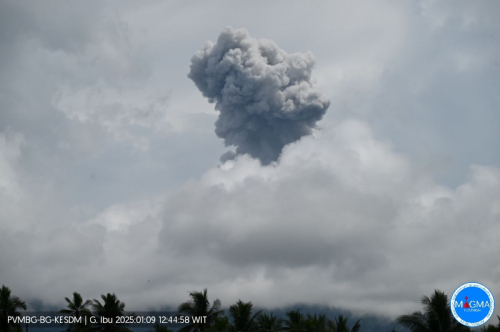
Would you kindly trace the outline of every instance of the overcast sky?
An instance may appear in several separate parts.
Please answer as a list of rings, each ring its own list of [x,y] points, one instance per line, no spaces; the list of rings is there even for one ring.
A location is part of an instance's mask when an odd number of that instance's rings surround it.
[[[240,299],[268,309],[298,303],[320,304],[392,317],[421,308],[419,299],[439,288],[449,294],[469,280],[484,283],[500,300],[500,26],[498,1],[290,1],[0,1],[0,281],[25,300],[40,299],[48,304],[63,305],[63,298],[78,290],[85,298],[98,298],[101,293],[114,292],[130,309],[139,310],[187,301],[188,292],[208,287],[209,296],[229,305]],[[215,132],[219,113],[188,76],[192,57],[210,41],[214,43],[225,28],[246,29],[250,42],[270,44],[303,60],[311,75],[303,77],[328,109],[311,133],[285,146],[277,160],[267,165],[243,153],[223,163],[218,159],[230,149]]]

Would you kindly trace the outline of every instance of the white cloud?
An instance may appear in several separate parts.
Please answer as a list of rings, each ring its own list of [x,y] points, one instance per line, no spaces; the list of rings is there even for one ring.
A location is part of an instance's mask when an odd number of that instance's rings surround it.
[[[260,306],[275,307],[296,303],[325,304],[357,311],[392,316],[417,309],[419,297],[437,288],[449,292],[466,280],[479,280],[494,290],[498,285],[492,266],[498,252],[497,239],[500,210],[500,170],[494,167],[472,166],[470,180],[454,190],[437,185],[427,175],[416,172],[408,158],[395,152],[391,146],[374,138],[368,125],[356,120],[350,120],[287,147],[278,163],[264,167],[246,155],[207,172],[200,181],[189,182],[166,198],[114,206],[86,223],[39,234],[32,239],[33,245],[50,240],[43,250],[30,252],[30,260],[51,265],[54,269],[45,269],[41,279],[26,288],[31,293],[44,284],[51,285],[63,276],[75,282],[63,282],[41,291],[46,300],[55,302],[75,288],[90,297],[106,291],[114,291],[134,308],[176,304],[186,299],[186,291],[208,287],[212,296],[218,296],[226,306],[242,297]]]
[[[161,238],[167,255],[190,261],[209,260],[220,269],[214,274],[226,276],[222,280],[210,279],[214,272],[205,270],[198,278],[191,276],[199,285],[215,283],[222,297],[237,300],[225,291],[220,283],[238,284],[241,291],[237,296],[251,298],[257,303],[277,306],[297,302],[315,303],[320,297],[322,303],[351,309],[390,315],[403,313],[408,303],[436,287],[449,292],[467,278],[480,279],[494,289],[496,281],[485,272],[496,257],[493,241],[484,242],[497,227],[499,190],[497,184],[500,177],[499,169],[473,166],[471,180],[454,191],[437,185],[424,174],[416,174],[407,158],[395,153],[390,146],[374,139],[368,126],[357,121],[347,121],[330,131],[323,132],[321,138],[305,138],[287,148],[276,166],[264,167],[245,157],[239,159],[232,166],[211,170],[200,182],[187,185],[166,202]],[[484,255],[482,260],[477,260],[475,250],[463,250],[465,243],[472,243]],[[471,261],[474,268],[463,271],[464,260]],[[473,195],[482,197],[469,203]],[[376,308],[372,306],[377,302],[381,305]]]

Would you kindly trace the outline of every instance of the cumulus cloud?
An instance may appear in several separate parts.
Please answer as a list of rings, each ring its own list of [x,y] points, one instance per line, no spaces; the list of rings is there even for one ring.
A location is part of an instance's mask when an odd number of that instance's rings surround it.
[[[232,158],[237,154],[247,154],[260,159],[265,165],[277,159],[284,146],[299,139],[303,136],[308,135],[325,113],[330,103],[311,80],[311,74],[315,61],[311,52],[288,54],[272,41],[265,39],[254,39],[243,29],[238,30],[228,27],[220,35],[216,43],[209,43],[204,49],[197,52],[192,58],[189,76],[206,98],[215,103],[215,108],[220,111],[215,130],[218,137],[224,138],[226,146],[236,146],[235,154],[231,153],[224,154],[221,158],[222,162]]]
[[[490,272],[490,261],[497,260],[493,234],[498,232],[499,169],[475,166],[471,170],[471,180],[454,190],[438,185],[425,175],[417,172],[406,157],[395,153],[390,145],[376,140],[366,124],[351,120],[323,133],[321,138],[307,137],[285,148],[278,166],[262,166],[248,157],[239,157],[207,173],[200,182],[187,185],[166,202],[161,240],[166,254],[190,261],[196,257],[223,271],[204,271],[201,276],[192,275],[188,278],[199,284],[207,281],[232,300],[237,299],[221,285],[228,283],[239,289],[238,296],[275,306],[297,302],[315,303],[320,298],[322,303],[362,312],[374,312],[389,316],[417,308],[411,303],[434,288],[450,292],[464,280],[482,280],[494,289],[497,283]],[[475,250],[464,250],[465,243],[475,243]],[[471,262],[469,268],[463,271],[463,261]],[[477,250],[484,256],[484,260],[476,260]]]
[[[395,152],[392,146],[375,138],[368,124],[355,120],[348,120],[313,136],[307,136],[285,147],[279,163],[265,166],[249,156],[241,156],[207,172],[199,181],[190,181],[166,197],[148,201],[114,205],[85,223],[69,223],[64,221],[64,211],[45,211],[51,204],[45,201],[39,207],[34,197],[27,196],[17,201],[15,218],[24,222],[15,229],[2,224],[0,262],[13,268],[2,270],[2,280],[17,287],[15,292],[26,297],[43,297],[46,302],[56,304],[65,296],[76,290],[91,298],[108,291],[115,292],[136,311],[167,304],[173,306],[186,299],[187,291],[209,287],[210,293],[228,305],[241,298],[269,308],[297,303],[324,304],[361,313],[369,312],[391,317],[417,309],[420,296],[437,287],[449,293],[465,280],[479,280],[494,290],[500,287],[494,276],[500,272],[492,262],[497,262],[500,209],[500,170],[494,167],[472,166],[469,181],[454,189],[438,185],[430,177],[415,170],[407,157]],[[7,165],[17,162],[23,155],[7,152]],[[40,270],[35,281],[29,274],[19,274],[23,271]],[[20,214],[24,205],[32,208]],[[16,247],[15,255],[6,249]]]
[[[450,293],[465,280],[479,280],[494,290],[500,286],[494,276],[500,271],[491,264],[497,261],[500,208],[500,170],[494,167],[472,166],[469,181],[454,189],[438,185],[430,177],[415,170],[407,156],[396,153],[390,144],[376,140],[368,124],[355,120],[348,120],[313,137],[308,136],[285,147],[279,164],[263,166],[259,161],[248,156],[241,156],[207,172],[199,181],[190,181],[166,197],[150,201],[116,205],[83,224],[63,228],[49,238],[49,232],[36,235],[35,244],[48,237],[53,243],[40,253],[28,247],[32,260],[53,264],[67,260],[68,256],[56,251],[62,246],[68,246],[73,253],[87,250],[85,242],[92,243],[91,255],[80,261],[83,268],[72,271],[64,269],[66,276],[75,282],[51,286],[52,292],[45,292],[46,299],[55,302],[75,287],[87,294],[113,290],[136,309],[165,304],[174,306],[186,298],[187,291],[209,287],[209,292],[228,305],[241,298],[269,308],[297,303],[322,304],[349,309],[359,313],[374,313],[391,317],[417,309],[420,297],[436,288]],[[58,279],[59,269],[45,269],[43,283]],[[60,242],[67,238],[79,239],[70,245]],[[3,272],[6,279],[12,279],[11,272]]]

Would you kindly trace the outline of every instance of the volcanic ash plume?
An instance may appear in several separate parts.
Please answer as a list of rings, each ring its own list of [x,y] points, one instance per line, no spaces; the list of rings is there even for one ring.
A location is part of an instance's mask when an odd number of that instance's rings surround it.
[[[311,71],[316,60],[311,52],[288,54],[277,46],[273,41],[265,39],[254,39],[243,29],[226,28],[220,35],[216,43],[210,43],[203,49],[197,52],[192,58],[189,76],[206,98],[215,103],[215,108],[220,112],[215,129],[217,136],[223,138],[226,146],[236,146],[236,153],[228,152],[221,157],[221,162],[239,155],[247,153],[260,160],[264,165],[277,160],[284,146],[299,139],[304,135],[308,135],[325,113],[330,103],[311,81]]]

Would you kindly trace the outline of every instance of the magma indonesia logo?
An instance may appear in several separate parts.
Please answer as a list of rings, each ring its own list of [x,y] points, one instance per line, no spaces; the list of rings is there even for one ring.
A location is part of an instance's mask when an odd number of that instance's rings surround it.
[[[492,315],[494,310],[494,299],[488,288],[481,284],[473,282],[469,282],[458,287],[453,294],[450,305],[451,305],[451,310],[456,320],[462,324],[469,327],[476,327],[482,325],[488,321]]]

